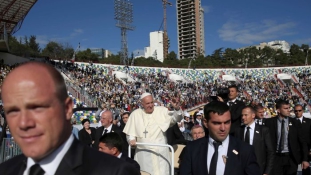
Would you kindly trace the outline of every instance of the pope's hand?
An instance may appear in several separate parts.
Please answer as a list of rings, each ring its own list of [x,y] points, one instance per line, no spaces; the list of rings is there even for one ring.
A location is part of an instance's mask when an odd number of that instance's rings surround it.
[[[130,146],[134,147],[135,145],[136,147],[136,140],[130,140],[129,142]]]

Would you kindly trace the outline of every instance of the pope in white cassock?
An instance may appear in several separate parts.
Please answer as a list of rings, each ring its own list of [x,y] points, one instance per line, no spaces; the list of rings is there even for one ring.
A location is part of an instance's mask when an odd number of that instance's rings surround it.
[[[166,108],[162,106],[154,106],[154,101],[152,95],[149,93],[145,93],[141,95],[141,102],[144,109],[137,109],[132,112],[124,129],[123,132],[127,134],[127,140],[131,146],[136,146],[136,142],[150,143],[161,144],[167,144],[167,140],[166,138],[165,131],[171,126],[182,119],[182,112],[179,106],[179,100],[174,99],[171,102],[174,111],[170,111]],[[145,146],[137,145],[136,149],[136,153],[134,158],[140,165],[142,171],[145,171],[153,175],[170,175],[170,166],[171,160],[168,147]]]

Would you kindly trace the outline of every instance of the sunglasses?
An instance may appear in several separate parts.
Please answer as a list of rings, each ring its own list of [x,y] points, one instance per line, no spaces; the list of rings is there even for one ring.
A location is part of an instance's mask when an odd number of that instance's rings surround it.
[[[303,110],[294,110],[294,112],[301,112]]]

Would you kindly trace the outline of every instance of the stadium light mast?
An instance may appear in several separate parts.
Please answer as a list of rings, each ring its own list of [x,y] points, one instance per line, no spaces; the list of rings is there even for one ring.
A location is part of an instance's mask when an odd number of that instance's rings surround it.
[[[117,27],[121,29],[121,45],[120,60],[120,64],[127,65],[129,65],[128,53],[127,36],[127,30],[134,30],[134,27],[131,25],[133,21],[133,4],[127,0],[114,0],[115,17],[116,23],[116,27]]]

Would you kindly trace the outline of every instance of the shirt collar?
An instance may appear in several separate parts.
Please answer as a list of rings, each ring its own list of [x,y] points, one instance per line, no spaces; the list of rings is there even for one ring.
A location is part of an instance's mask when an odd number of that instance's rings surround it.
[[[229,141],[229,134],[223,142],[222,140],[222,145],[219,146],[222,146],[228,143]],[[215,140],[209,136],[209,144],[213,146],[213,143]]]
[[[250,128],[254,130],[255,128],[255,121],[253,121],[252,124],[248,125]],[[247,127],[247,126],[246,125],[246,127]]]
[[[59,147],[55,150],[49,155],[40,161],[39,162],[35,162],[33,159],[28,157],[27,160],[27,166],[25,170],[24,175],[26,174],[27,175],[29,174],[29,170],[31,166],[37,163],[38,163],[45,172],[45,175],[54,175],[60,163],[64,156],[67,152],[72,144],[74,139],[73,135],[71,134],[70,136],[65,143],[64,143]]]
[[[109,130],[107,131],[108,133],[111,132],[112,126],[114,124],[109,124],[111,125],[107,128],[103,128],[105,129]]]
[[[116,157],[121,158],[122,154],[121,152],[120,154]]]
[[[279,115],[278,117],[278,121],[281,122],[282,120],[282,119]],[[285,122],[287,121],[288,117],[285,117],[283,118]]]

